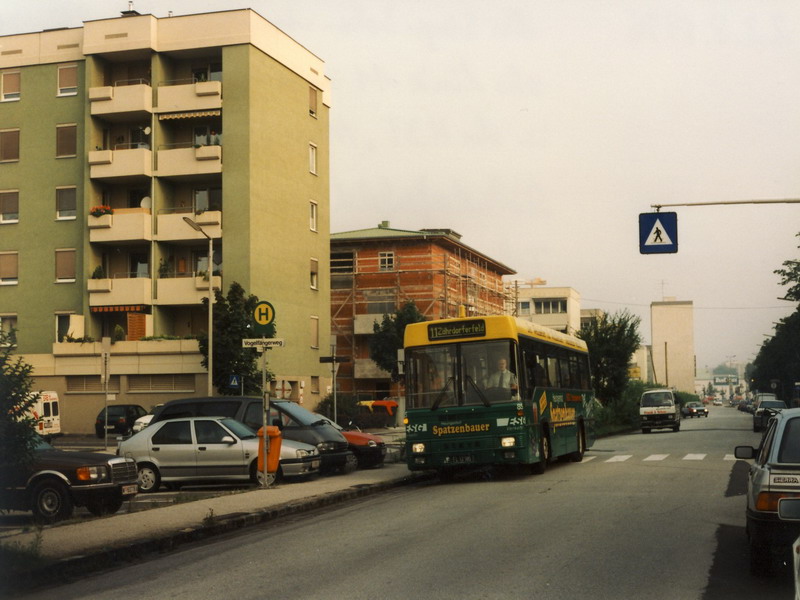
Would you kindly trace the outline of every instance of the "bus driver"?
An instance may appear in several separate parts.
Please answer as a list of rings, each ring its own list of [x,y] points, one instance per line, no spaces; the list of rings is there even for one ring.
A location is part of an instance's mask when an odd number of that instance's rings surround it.
[[[506,358],[500,357],[497,362],[497,370],[488,377],[486,387],[489,388],[503,388],[517,390],[518,386],[517,378],[515,374],[507,369],[508,362]]]

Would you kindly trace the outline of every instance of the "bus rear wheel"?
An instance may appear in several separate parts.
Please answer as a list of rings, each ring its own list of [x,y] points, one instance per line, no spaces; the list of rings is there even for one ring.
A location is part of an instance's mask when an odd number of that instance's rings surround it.
[[[575,462],[582,462],[585,451],[585,440],[583,427],[582,426],[578,428],[577,437],[577,450],[569,455],[570,461]]]

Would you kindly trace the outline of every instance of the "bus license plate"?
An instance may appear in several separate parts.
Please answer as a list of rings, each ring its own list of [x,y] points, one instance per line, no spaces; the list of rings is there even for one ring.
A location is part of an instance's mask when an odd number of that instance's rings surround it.
[[[467,464],[472,462],[472,455],[457,455],[455,456],[451,456],[445,457],[445,464]]]
[[[136,494],[138,490],[138,486],[136,484],[132,484],[130,485],[126,485],[122,486],[122,495]]]

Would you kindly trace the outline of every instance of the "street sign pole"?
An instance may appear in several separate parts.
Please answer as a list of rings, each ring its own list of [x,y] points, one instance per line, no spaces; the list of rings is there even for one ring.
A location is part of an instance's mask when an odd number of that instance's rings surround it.
[[[264,452],[263,453],[263,488],[269,489],[268,468],[269,437],[267,432],[269,400],[269,394],[266,388],[266,348],[262,348],[262,353],[262,400],[263,411],[262,415],[263,421],[263,426],[262,431],[263,435],[262,440]]]

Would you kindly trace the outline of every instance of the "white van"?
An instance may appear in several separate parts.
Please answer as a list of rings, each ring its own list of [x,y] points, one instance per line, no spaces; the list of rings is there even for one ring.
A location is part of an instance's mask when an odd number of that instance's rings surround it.
[[[28,416],[36,420],[36,429],[38,433],[44,437],[48,438],[61,433],[60,420],[59,400],[57,392],[51,391],[41,391],[38,398],[28,411]]]
[[[643,433],[649,433],[654,429],[670,428],[675,432],[680,431],[681,412],[673,391],[669,389],[646,390],[641,397],[640,408],[641,429]]]

